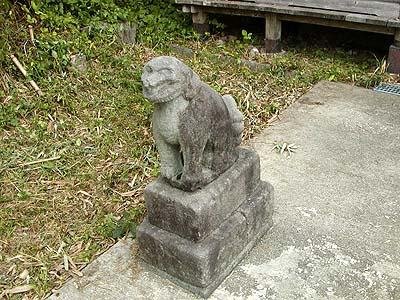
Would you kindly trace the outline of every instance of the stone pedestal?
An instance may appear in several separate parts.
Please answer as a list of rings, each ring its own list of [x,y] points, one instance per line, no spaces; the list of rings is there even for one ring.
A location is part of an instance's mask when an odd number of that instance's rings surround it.
[[[148,216],[138,229],[137,234],[141,258],[158,272],[182,286],[204,297],[209,296],[255,244],[260,237],[272,226],[273,189],[270,184],[260,181],[259,159],[257,153],[244,149],[239,149],[240,153],[239,158],[233,166],[215,180],[198,191],[192,192],[186,192],[172,187],[160,178],[149,185],[145,191],[145,198],[148,211]]]

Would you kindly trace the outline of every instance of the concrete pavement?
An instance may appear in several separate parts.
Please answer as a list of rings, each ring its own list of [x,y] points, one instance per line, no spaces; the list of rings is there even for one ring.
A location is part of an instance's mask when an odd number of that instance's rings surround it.
[[[274,185],[275,191],[274,226],[209,299],[215,300],[298,299],[323,299],[396,300],[400,298],[400,97],[338,83],[320,82],[296,103],[284,112],[279,120],[247,144],[260,154],[262,179]],[[136,259],[136,245],[134,241],[121,241],[91,264],[84,271],[84,276],[67,282],[57,294],[52,295],[50,299],[66,300],[151,299],[201,299],[155,274]],[[272,149],[275,144],[294,144],[299,147],[290,157]]]

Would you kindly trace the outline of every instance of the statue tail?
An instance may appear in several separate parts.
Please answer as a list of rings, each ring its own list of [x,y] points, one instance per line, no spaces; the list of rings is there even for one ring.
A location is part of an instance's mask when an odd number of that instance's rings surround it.
[[[227,108],[231,119],[232,121],[232,126],[238,145],[241,143],[242,136],[242,132],[244,128],[244,126],[243,119],[244,119],[243,115],[238,109],[236,103],[234,99],[231,95],[224,95],[222,97]]]

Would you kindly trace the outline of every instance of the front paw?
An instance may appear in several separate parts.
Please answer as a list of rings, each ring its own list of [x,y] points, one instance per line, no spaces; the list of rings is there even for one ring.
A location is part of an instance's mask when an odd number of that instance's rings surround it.
[[[200,172],[189,174],[182,174],[180,181],[181,185],[183,186],[185,190],[192,191],[196,190],[206,185],[214,179],[213,176],[213,172],[210,170],[205,168]]]
[[[200,188],[204,185],[201,178],[193,176],[182,176],[182,177],[179,181],[180,188],[183,190],[188,191],[194,191]]]
[[[182,183],[181,180],[181,174],[177,175],[168,177],[163,176],[163,177],[170,185],[175,187],[179,189],[183,189]]]
[[[161,167],[161,168],[160,172],[162,177],[166,178],[168,180],[173,180],[177,178],[179,172],[174,168],[168,167]]]

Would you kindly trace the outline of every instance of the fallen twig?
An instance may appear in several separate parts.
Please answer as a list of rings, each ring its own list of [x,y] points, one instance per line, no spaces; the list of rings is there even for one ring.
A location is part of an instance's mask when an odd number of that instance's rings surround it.
[[[28,28],[31,42],[33,43],[31,44],[35,44],[34,37],[33,27],[32,25],[28,25]]]
[[[27,77],[27,72],[16,57],[12,54],[11,53],[10,57],[14,63],[17,67],[24,77]]]
[[[10,56],[11,59],[14,63],[25,78],[27,77],[27,72],[18,60],[12,53]],[[30,80],[29,82],[30,84],[40,97],[41,96],[43,95],[43,94],[41,90],[38,86],[34,80]]]
[[[87,192],[82,190],[80,190],[76,193],[78,194],[82,194],[91,198],[94,198],[94,196],[93,196]],[[93,207],[93,204],[92,205]]]
[[[37,164],[50,161],[57,160],[61,158],[61,156],[57,156],[55,157],[43,159],[38,160],[24,163],[19,164],[19,166],[26,166],[30,165]]]
[[[275,113],[267,122],[267,124],[270,124],[274,122],[278,119],[279,119],[278,113]]]
[[[122,197],[131,197],[138,193],[138,189],[137,189],[130,191],[126,192],[122,192],[122,193],[115,190],[111,190]]]

